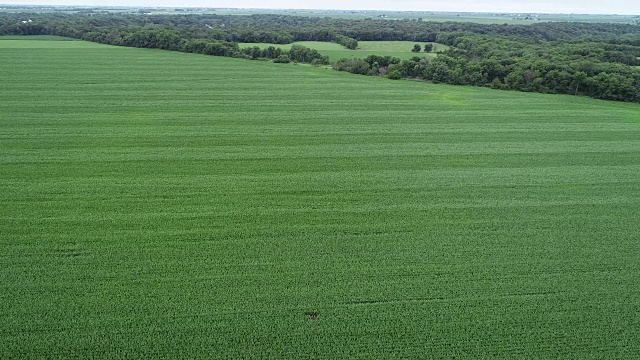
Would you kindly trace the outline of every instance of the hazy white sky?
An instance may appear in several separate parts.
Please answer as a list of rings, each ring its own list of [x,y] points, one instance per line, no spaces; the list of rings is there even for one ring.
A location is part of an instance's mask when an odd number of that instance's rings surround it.
[[[301,9],[361,9],[437,11],[494,12],[536,12],[559,13],[624,14],[640,14],[640,0],[483,0],[387,0],[312,0],[308,1],[292,0],[0,0],[0,4],[27,4],[94,5],[143,6],[214,7],[245,8],[278,8]]]

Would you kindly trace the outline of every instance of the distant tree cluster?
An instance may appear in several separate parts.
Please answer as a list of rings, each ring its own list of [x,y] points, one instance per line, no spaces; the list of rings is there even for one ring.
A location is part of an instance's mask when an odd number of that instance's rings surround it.
[[[358,41],[354,39],[343,35],[337,34],[335,36],[335,40],[332,41],[335,42],[346,47],[347,48],[353,50],[357,49],[358,45]]]
[[[484,86],[500,89],[584,95],[602,99],[640,102],[640,26],[629,24],[609,24],[566,22],[538,23],[531,25],[503,25],[457,22],[393,21],[378,19],[361,20],[279,15],[224,16],[199,14],[170,15],[96,13],[65,14],[61,13],[1,13],[0,18],[0,34],[23,35],[57,35],[114,45],[164,49],[220,56],[240,57],[250,59],[271,59],[275,62],[305,62],[317,65],[329,64],[329,59],[315,50],[294,45],[289,52],[276,47],[239,48],[238,42],[253,42],[286,44],[298,41],[325,41],[338,43],[350,49],[356,49],[359,41],[375,40],[386,41],[400,40],[416,42],[413,52],[432,52],[434,42],[451,46],[433,59],[416,57],[410,60],[381,57],[368,57],[364,59],[340,59],[333,64],[334,69],[370,76],[384,76],[391,79],[414,78],[450,84]]]
[[[332,66],[335,70],[344,71],[356,74],[374,76],[383,76],[388,75],[389,66],[401,63],[399,58],[388,56],[369,55],[364,59],[341,59],[334,62]]]
[[[333,64],[334,69],[358,74],[374,76],[386,76],[391,79],[412,78],[457,85],[485,86],[497,89],[547,93],[582,95],[601,99],[623,101],[640,102],[640,72],[636,66],[640,66],[640,47],[622,44],[588,41],[574,43],[561,41],[519,41],[504,36],[468,35],[457,39],[457,45],[441,53],[434,59],[415,57],[410,60],[401,60],[397,58],[381,62],[371,56],[364,60],[352,59],[340,59]],[[420,51],[414,47],[414,52]]]
[[[621,101],[640,102],[640,75],[637,70],[623,64],[615,64],[603,62],[597,63],[587,61],[556,63],[551,60],[526,59],[500,58],[497,52],[495,57],[477,58],[470,53],[459,54],[460,49],[451,48],[433,59],[416,57],[409,60],[394,58],[383,63],[377,62],[371,57],[364,59],[341,59],[333,63],[333,69],[369,76],[386,76],[390,79],[399,79],[406,78],[428,80],[439,83],[490,87],[496,89],[548,93],[582,95],[601,99]]]

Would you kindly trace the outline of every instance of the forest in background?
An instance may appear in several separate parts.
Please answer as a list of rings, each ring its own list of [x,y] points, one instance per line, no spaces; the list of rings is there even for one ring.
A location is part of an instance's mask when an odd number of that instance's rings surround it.
[[[157,15],[83,12],[74,14],[56,13],[0,13],[0,35],[56,35],[113,45],[151,48],[254,59],[271,59],[276,62],[302,62],[328,66],[330,60],[316,50],[296,45],[287,51],[276,47],[240,49],[238,43],[263,43],[286,44],[298,41],[323,41],[339,43],[349,49],[356,49],[359,41],[392,41],[437,42],[451,47],[432,59],[418,56],[409,60],[371,55],[364,59],[340,59],[331,64],[335,69],[364,75],[419,79],[448,84],[481,86],[507,90],[580,95],[609,100],[640,102],[640,26],[629,24],[562,22],[537,23],[532,25],[480,24],[465,22],[430,22],[414,20],[346,19],[263,14],[246,16],[205,14],[173,15]]]

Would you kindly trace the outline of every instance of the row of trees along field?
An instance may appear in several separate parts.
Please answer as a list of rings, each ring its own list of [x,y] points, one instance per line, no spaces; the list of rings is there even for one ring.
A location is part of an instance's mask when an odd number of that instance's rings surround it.
[[[453,47],[441,53],[434,59],[415,57],[410,60],[401,60],[397,58],[370,56],[364,59],[342,59],[333,63],[334,69],[370,76],[386,76],[392,79],[409,78],[429,80],[435,82],[459,85],[485,86],[497,89],[533,92],[581,95],[610,100],[640,102],[640,75],[638,69],[634,67],[638,60],[627,56],[628,52],[615,50],[628,46],[587,42],[557,46],[534,42],[518,43],[505,37],[470,36],[459,43],[458,47]],[[606,61],[613,56],[617,56],[617,61]]]
[[[374,57],[356,60],[340,59],[333,64],[334,69],[366,75],[385,76],[392,78],[415,78],[450,84],[484,86],[500,89],[584,95],[602,99],[640,102],[640,25],[565,22],[512,25],[480,24],[457,22],[427,22],[411,20],[392,21],[377,19],[358,20],[278,15],[227,16],[213,15],[149,15],[119,14],[87,11],[75,14],[51,13],[33,13],[29,14],[7,13],[0,15],[0,34],[23,35],[57,35],[114,45],[156,48],[223,56],[243,57],[253,59],[273,59],[277,62],[299,61],[320,65],[329,63],[329,59],[312,49],[294,45],[289,52],[275,47],[240,49],[238,42],[258,42],[282,44],[298,41],[319,41],[336,42],[350,49],[357,49],[359,40],[437,42],[451,46],[434,59],[416,57],[410,60]]]

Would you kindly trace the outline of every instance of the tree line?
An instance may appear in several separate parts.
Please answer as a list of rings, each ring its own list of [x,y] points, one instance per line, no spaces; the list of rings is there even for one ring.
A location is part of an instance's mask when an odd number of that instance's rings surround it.
[[[619,47],[604,43],[591,42],[583,43],[543,42],[517,42],[506,37],[482,36],[476,35],[462,38],[458,45],[442,52],[434,59],[417,57],[407,60],[387,57],[371,56],[364,59],[341,59],[333,63],[333,69],[369,76],[385,76],[391,79],[412,78],[457,85],[467,85],[489,87],[496,89],[546,93],[579,95],[608,100],[640,102],[640,75],[637,48],[623,51],[612,60],[611,54],[617,54]]]
[[[432,59],[417,56],[410,60],[371,56],[364,59],[340,59],[332,64],[334,69],[370,76],[384,76],[392,79],[411,78],[458,85],[484,86],[499,89],[582,95],[601,99],[640,102],[640,25],[561,22],[526,25],[505,25],[450,22],[441,23],[410,20],[393,21],[377,19],[358,20],[280,15],[223,16],[217,15],[139,15],[89,12],[80,14],[42,13],[25,14],[13,13],[0,14],[0,34],[23,35],[57,35],[114,45],[153,48],[252,59],[270,59],[276,62],[304,62],[322,65],[329,64],[329,59],[315,50],[295,45],[286,51],[274,46],[263,48],[239,48],[238,42],[260,42],[284,44],[300,41],[321,41],[336,42],[350,49],[356,49],[359,41],[369,40],[435,42],[450,45],[448,49]],[[27,18],[33,21],[22,22]]]
[[[21,22],[15,26],[6,26],[1,16],[0,21],[3,25],[0,29],[0,35],[55,35],[81,39],[87,41],[112,45],[143,48],[152,48],[201,54],[250,59],[268,59],[281,63],[298,62],[316,65],[330,65],[329,58],[314,49],[299,45],[293,45],[290,50],[283,50],[278,47],[270,46],[264,49],[258,47],[240,48],[237,42],[196,37],[187,30],[165,26],[127,26],[126,22],[114,27],[111,20],[105,23],[98,21],[74,27],[68,22],[64,21],[59,24],[55,22],[47,27],[38,22],[26,23]],[[109,26],[100,26],[106,24]]]

